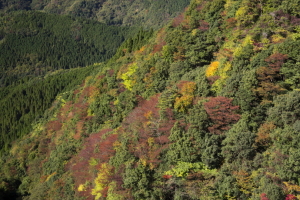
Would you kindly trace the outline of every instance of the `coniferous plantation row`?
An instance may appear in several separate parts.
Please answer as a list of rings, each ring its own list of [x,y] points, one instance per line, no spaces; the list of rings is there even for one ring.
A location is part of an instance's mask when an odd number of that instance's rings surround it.
[[[94,63],[103,61],[114,55],[116,50],[127,37],[134,33],[134,28],[108,26],[97,22],[80,18],[75,18],[68,16],[63,16],[43,13],[35,11],[20,11],[3,15],[0,19],[0,52],[0,67],[1,71],[0,76],[1,86],[6,86],[19,79],[25,76],[32,75],[36,76],[45,74],[48,71],[52,71],[60,69],[66,69],[78,67],[83,67]]]
[[[0,128],[0,149],[6,151],[10,143],[16,139],[28,133],[31,129],[31,124],[37,120],[51,104],[57,95],[62,92],[67,91],[78,85],[83,81],[85,77],[89,75],[95,67],[92,65],[87,67],[68,70],[64,69],[54,70],[56,69],[50,69],[51,72],[44,71],[45,76],[41,76],[41,74],[22,74],[22,78],[19,77],[15,80],[10,77],[4,77],[14,82],[9,86],[0,88],[0,111],[1,115]],[[140,29],[135,36],[128,39],[125,42],[118,50],[114,58],[118,58],[124,54],[122,49],[126,47],[128,52],[135,50],[143,45],[153,33],[153,31],[145,31]],[[27,69],[31,66],[26,66],[25,69]],[[58,52],[54,52],[55,55]]]
[[[125,200],[129,199],[146,200],[164,199],[169,200],[233,200],[293,200],[300,199],[300,134],[300,77],[299,73],[300,53],[300,0],[192,0],[187,9],[154,34],[142,31],[122,44],[115,56],[106,62],[93,65],[89,74],[80,85],[68,88],[56,96],[50,108],[37,120],[32,121],[31,131],[8,145],[0,160],[0,197],[7,199],[17,199],[32,200],[40,199],[111,200]]]
[[[1,109],[0,130],[0,149],[7,149],[9,143],[21,136],[28,133],[31,129],[31,123],[42,114],[51,104],[57,94],[78,84],[90,73],[89,69],[84,70],[78,69],[69,71],[64,69],[83,67],[99,61],[104,61],[115,54],[116,50],[125,39],[135,33],[137,29],[133,28],[119,27],[114,27],[89,20],[71,17],[43,13],[35,11],[21,11],[2,15],[0,19],[1,26],[0,43],[0,95],[1,99],[0,104]],[[47,73],[51,73],[58,70],[64,70],[49,76],[44,78]]]
[[[78,68],[70,70],[61,70],[56,72],[45,77],[32,78],[27,81],[21,82],[17,85],[12,85],[1,90],[0,111],[1,115],[0,124],[0,147],[1,151],[8,151],[11,142],[21,137],[30,132],[32,123],[36,123],[43,114],[45,110],[49,108],[58,94],[71,89],[77,85],[81,84],[85,77],[89,75],[94,68],[91,66],[83,69],[82,68]]]

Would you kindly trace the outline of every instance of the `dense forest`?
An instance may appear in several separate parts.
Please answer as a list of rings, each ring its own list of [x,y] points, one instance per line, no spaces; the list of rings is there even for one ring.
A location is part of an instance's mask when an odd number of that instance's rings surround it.
[[[86,66],[97,62],[101,62],[113,56],[116,50],[124,40],[136,32],[135,28],[110,26],[93,21],[80,18],[73,18],[69,16],[63,16],[51,14],[47,14],[35,11],[21,11],[7,14],[0,18],[0,31],[1,35],[0,52],[0,75],[1,85],[6,86],[19,79],[25,76],[32,75],[36,76],[45,74],[46,72],[61,69],[67,69]]]
[[[147,30],[137,27],[142,24],[146,24],[144,18],[138,21],[134,21],[128,26],[109,26],[110,22],[102,23],[95,21],[91,16],[81,15],[81,11],[71,12],[69,7],[80,2],[64,1],[64,8],[69,12],[58,12],[58,9],[50,6],[56,6],[56,3],[47,1],[5,1],[0,1],[0,95],[1,99],[0,104],[2,116],[0,120],[0,151],[7,148],[12,141],[20,136],[28,133],[31,129],[31,123],[41,115],[51,104],[56,95],[65,89],[80,83],[91,70],[73,70],[68,73],[68,69],[87,66],[104,61],[112,57],[123,41],[131,37],[126,43],[139,43],[151,36],[153,32],[153,28],[165,23],[167,19],[161,19],[155,26],[151,25],[147,26]],[[155,3],[156,7],[166,8],[171,16],[186,6],[188,2],[175,1],[173,5],[169,2]],[[99,8],[91,1],[84,1],[79,4],[82,6],[87,5],[89,9]],[[43,79],[48,73],[52,74],[51,78]],[[114,1],[107,5],[114,5],[118,3]],[[50,7],[53,9],[40,10],[45,7]],[[62,2],[56,2],[62,9]],[[137,34],[136,38],[132,42],[132,36]],[[108,10],[114,6],[106,6]],[[60,73],[52,73],[58,70],[60,70]],[[154,4],[150,3],[146,5],[154,6]],[[119,51],[117,55],[123,55]],[[70,77],[76,78],[70,81]],[[110,19],[115,19],[115,17],[110,17]],[[37,5],[42,3],[44,6]],[[48,81],[52,79],[56,81]],[[64,74],[62,79],[61,74]]]
[[[137,26],[142,26],[145,28],[157,28],[164,24],[177,14],[181,12],[183,8],[189,4],[190,0],[166,0],[162,1],[144,0],[130,0],[126,1],[122,0],[58,0],[54,1],[46,0],[0,0],[0,13],[5,13],[20,10],[34,10],[63,15],[70,15],[74,17],[81,17],[95,20],[110,25]]]
[[[104,61],[111,57],[115,54],[117,49],[125,39],[138,31],[145,32],[133,27],[120,27],[110,26],[86,19],[67,16],[62,16],[32,11],[20,11],[10,13],[0,17],[0,30],[1,34],[0,51],[0,110],[1,115],[0,124],[0,149],[20,136],[28,133],[31,129],[31,124],[33,120],[37,118],[50,106],[56,95],[81,83],[84,78],[92,71],[87,68],[84,70],[78,69],[70,71],[66,70],[91,65],[94,63]]]
[[[123,43],[109,60],[83,68],[55,71],[34,79],[22,80],[2,90],[1,102],[6,116],[2,121],[3,138],[0,165],[0,199],[70,199],[86,200],[90,199],[123,200],[127,199],[204,200],[210,199],[231,200],[293,200],[300,199],[300,135],[300,76],[299,72],[300,54],[300,0],[192,0],[186,10],[155,32],[141,29]],[[30,124],[22,126],[23,121],[32,116],[39,116],[29,120]],[[25,97],[29,97],[25,107],[18,103]],[[42,102],[47,102],[43,108]]]

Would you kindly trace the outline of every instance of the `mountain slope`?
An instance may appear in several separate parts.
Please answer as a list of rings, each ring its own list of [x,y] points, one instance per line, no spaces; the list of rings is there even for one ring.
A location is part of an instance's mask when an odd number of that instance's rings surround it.
[[[90,72],[90,68],[85,70],[77,69],[97,62],[104,61],[113,56],[118,48],[125,39],[138,32],[138,29],[133,27],[120,27],[110,26],[93,21],[70,17],[43,13],[35,11],[21,11],[7,14],[4,16],[0,17],[0,35],[1,40],[0,45],[0,105],[1,109],[0,130],[0,151],[12,141],[28,133],[31,129],[31,123],[41,115],[51,104],[57,94],[80,83]],[[75,70],[69,70],[67,69],[78,68]]]
[[[132,34],[136,32],[135,28],[115,27],[87,20],[65,16],[52,15],[34,11],[22,11],[8,14],[0,18],[1,28],[0,27],[1,36],[0,51],[2,52],[0,56],[0,62],[1,72],[0,76],[2,83],[0,84],[5,86],[25,76],[32,75],[42,75],[49,71],[60,69],[67,69],[86,66],[98,62],[104,61],[114,55],[116,50],[122,42]]]
[[[157,28],[164,24],[170,19],[180,12],[189,4],[190,0],[162,1],[138,0],[125,1],[121,0],[59,0],[55,1],[43,0],[27,0],[19,1],[3,0],[0,6],[0,11],[4,12],[10,12],[16,10],[38,10],[50,13],[65,15],[70,15],[76,17],[82,17],[96,20],[103,23],[117,25],[129,25],[142,26],[146,28]]]
[[[141,36],[134,41],[129,40],[126,42],[140,42],[144,39],[140,37],[148,37],[152,32],[152,28],[167,20],[161,20],[157,24],[153,22],[147,25],[149,34],[143,35],[145,31],[135,27],[141,23],[140,18],[148,17],[149,13],[144,15],[139,14],[139,18],[130,24],[135,26],[120,27],[106,25],[110,22],[104,20],[107,24],[99,23],[93,20],[91,20],[98,10],[100,4],[104,6],[103,13],[113,9],[121,2],[115,1],[102,2],[88,1],[30,1],[0,1],[0,52],[0,94],[1,100],[0,105],[3,117],[0,120],[0,149],[2,149],[15,139],[29,132],[32,121],[47,109],[54,97],[64,89],[70,86],[63,77],[59,82],[60,73],[52,77],[54,81],[50,83],[49,87],[45,86],[48,81],[42,77],[56,70],[75,68],[87,66],[96,62],[102,62],[114,55],[116,50],[124,40],[136,34]],[[129,11],[125,14],[130,15],[135,6],[145,6],[158,9],[157,13],[162,12],[167,12],[172,15],[179,10],[183,9],[184,5],[187,5],[187,1],[174,1],[171,5],[169,1],[160,3],[156,2],[133,2],[123,2],[122,9]],[[66,69],[63,76],[68,77],[66,74],[72,74],[73,77],[82,77],[81,70],[73,70],[69,73]],[[40,83],[43,87],[32,85],[36,81]],[[94,13],[87,17],[84,13]],[[23,98],[14,98],[19,94]],[[72,85],[77,81],[72,79]],[[42,13],[35,10],[41,11],[45,7]],[[102,18],[106,16],[101,14]],[[110,15],[111,11],[107,13]],[[110,20],[114,18],[109,17]]]
[[[34,131],[14,143],[10,152],[3,155],[1,174],[2,179],[1,195],[5,197],[21,196],[25,199],[270,199],[299,199],[300,186],[299,179],[299,105],[300,99],[298,70],[300,43],[299,31],[300,19],[299,1],[230,1],[217,0],[211,1],[193,0],[186,11],[157,32],[146,44],[142,44],[133,39],[123,44],[116,56],[106,63],[97,64],[98,69],[79,86],[58,96],[52,106],[38,122],[34,124]]]

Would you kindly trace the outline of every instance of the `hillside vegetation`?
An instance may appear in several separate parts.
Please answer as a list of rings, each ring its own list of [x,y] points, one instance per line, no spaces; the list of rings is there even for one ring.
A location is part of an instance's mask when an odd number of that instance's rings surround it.
[[[47,14],[35,11],[16,11],[0,17],[0,107],[1,118],[0,119],[0,150],[11,142],[19,137],[28,133],[31,129],[31,123],[48,109],[57,94],[65,90],[81,83],[84,78],[92,71],[88,69],[84,70],[77,69],[69,71],[68,69],[82,67],[106,60],[114,55],[117,49],[125,39],[137,33],[138,29],[134,27],[116,27],[89,20],[67,16],[63,16],[51,14]]]
[[[0,120],[0,151],[7,148],[9,143],[32,130],[31,123],[38,118],[49,106],[57,94],[68,88],[81,82],[83,77],[87,75],[90,70],[73,70],[68,73],[68,69],[82,67],[107,60],[115,54],[117,49],[124,40],[137,34],[140,36],[134,42],[138,43],[153,34],[152,29],[162,25],[172,16],[187,5],[188,1],[158,2],[106,1],[38,1],[24,0],[20,1],[2,0],[0,4],[0,93],[1,100],[0,104],[2,116]],[[145,5],[159,14],[154,17],[147,12],[140,12],[139,17],[127,23],[119,21],[125,17],[124,14],[132,16],[132,9],[143,10]],[[105,23],[95,21],[96,12],[100,12],[100,7],[102,12],[101,16],[110,20],[97,20]],[[121,5],[123,14],[115,14],[114,8]],[[43,78],[50,72],[52,81]],[[147,32],[137,27],[142,25],[147,28]],[[144,23],[146,18],[151,19],[151,23]],[[69,80],[65,77],[78,77],[73,80]],[[122,27],[109,25],[132,25]],[[59,69],[60,73],[52,73]],[[133,43],[132,39],[126,42]],[[62,73],[65,78],[60,78]]]
[[[93,21],[80,18],[75,18],[68,16],[63,16],[51,14],[47,14],[35,11],[19,11],[10,13],[0,17],[0,52],[1,50],[0,59],[0,81],[1,86],[6,86],[29,75],[33,76],[44,75],[46,72],[61,69],[67,69],[86,66],[97,62],[101,62],[113,56],[120,45],[124,40],[136,32],[136,28],[110,26]]]
[[[81,17],[95,20],[111,25],[121,25],[130,26],[134,25],[138,26],[142,26],[146,28],[157,28],[164,24],[170,19],[180,12],[189,4],[190,0],[166,0],[162,1],[144,0],[132,0],[128,1],[120,0],[58,0],[54,1],[46,0],[24,0],[20,1],[14,0],[2,0],[0,3],[0,12],[4,13],[19,10],[39,10],[48,13],[52,13],[64,15],[70,15],[76,17]]]
[[[121,45],[115,56],[108,61],[91,65],[91,72],[80,85],[73,86],[58,94],[51,107],[37,120],[32,124],[32,131],[12,143],[9,150],[2,153],[0,176],[0,197],[7,199],[20,198],[28,200],[43,199],[105,199],[109,200],[142,199],[201,199],[230,199],[285,200],[300,199],[300,152],[299,148],[300,114],[300,87],[299,83],[300,43],[300,0],[212,0],[192,0],[187,9],[151,36],[147,31],[141,32]]]

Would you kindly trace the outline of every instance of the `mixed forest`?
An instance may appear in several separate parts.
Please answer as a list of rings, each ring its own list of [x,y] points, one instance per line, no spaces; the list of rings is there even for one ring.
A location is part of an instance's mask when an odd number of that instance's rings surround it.
[[[62,15],[69,15],[75,17],[81,17],[101,22],[110,25],[142,26],[149,28],[157,28],[164,24],[168,20],[172,18],[182,11],[184,7],[188,6],[190,0],[165,0],[163,1],[153,0],[95,0],[40,0],[0,0],[0,13],[8,13],[13,11],[26,10],[33,10]]]
[[[0,126],[1,130],[0,141],[1,152],[0,169],[0,199],[16,199],[125,200],[130,199],[199,200],[293,200],[300,199],[300,31],[300,0],[191,0],[185,10],[158,29],[149,27],[126,27],[124,22],[115,23],[116,17],[111,17],[112,21],[101,24],[97,7],[89,16],[66,13],[81,3],[88,7],[89,3],[98,3],[99,8],[107,6],[111,1],[77,1],[67,8],[68,1],[56,1],[60,11],[47,13],[54,1],[33,1],[24,1],[24,8],[10,12],[22,1],[1,1],[0,7],[2,11],[0,22],[6,24],[0,33],[0,52],[7,52],[7,56],[0,57],[1,69],[12,78],[3,75],[0,91]],[[49,42],[62,41],[60,48],[53,47],[32,42],[44,37],[49,38]],[[105,44],[97,30],[102,30],[115,39],[108,38]],[[62,25],[51,25],[53,19],[63,20]],[[114,45],[113,54],[105,54],[110,47],[105,45]],[[20,41],[10,47],[10,38]],[[159,1],[145,1],[155,7]],[[178,1],[173,6],[183,5],[185,1]],[[74,23],[80,24],[81,29],[74,28]],[[114,23],[122,26],[105,27]],[[25,21],[18,24],[14,18]],[[131,1],[130,5],[134,5],[140,1]],[[16,46],[21,43],[34,45]],[[76,52],[68,54],[69,48]],[[51,21],[44,24],[43,20]]]

